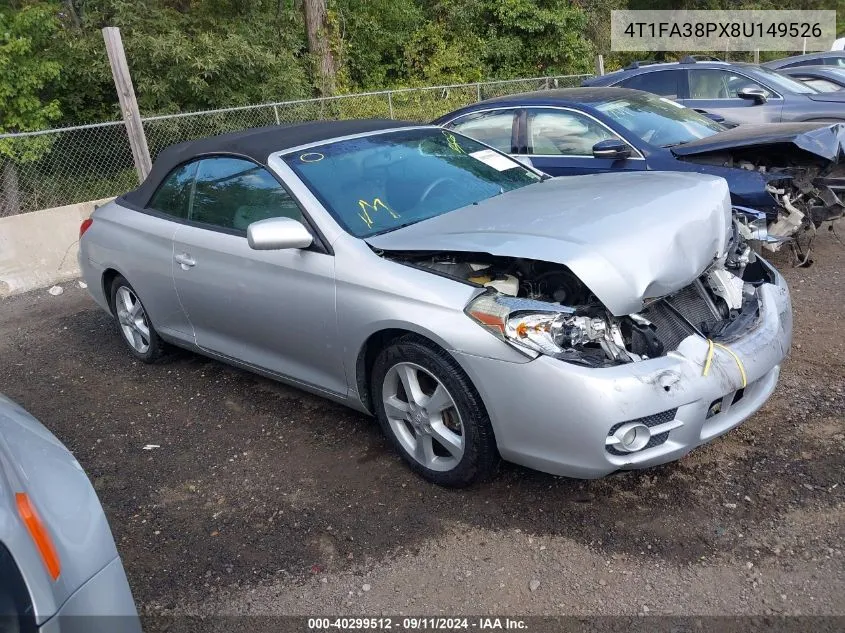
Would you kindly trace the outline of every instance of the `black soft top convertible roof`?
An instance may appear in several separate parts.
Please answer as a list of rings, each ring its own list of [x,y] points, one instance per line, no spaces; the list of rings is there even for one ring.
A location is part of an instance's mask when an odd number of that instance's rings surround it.
[[[149,175],[139,187],[121,196],[120,201],[136,207],[145,207],[163,180],[178,166],[198,157],[214,154],[225,154],[243,156],[265,166],[271,154],[305,144],[315,143],[349,135],[399,128],[417,124],[403,121],[372,119],[337,121],[321,121],[256,128],[186,142],[170,146],[160,152]]]

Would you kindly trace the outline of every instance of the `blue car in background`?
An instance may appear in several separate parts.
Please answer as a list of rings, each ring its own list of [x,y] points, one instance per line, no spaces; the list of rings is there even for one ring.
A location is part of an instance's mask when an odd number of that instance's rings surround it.
[[[632,89],[595,87],[547,90],[501,97],[473,104],[436,119],[434,123],[475,138],[553,176],[629,170],[688,171],[722,176],[728,183],[734,204],[766,213],[771,237],[783,238],[794,235],[800,227],[815,226],[843,215],[845,194],[845,165],[838,163],[845,150],[845,125],[816,123],[750,124],[732,128],[667,98]]]

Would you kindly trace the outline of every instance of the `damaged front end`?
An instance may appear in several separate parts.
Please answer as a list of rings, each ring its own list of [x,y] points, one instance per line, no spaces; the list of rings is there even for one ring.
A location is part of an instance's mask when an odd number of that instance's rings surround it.
[[[735,221],[724,253],[690,284],[669,295],[646,299],[639,313],[616,316],[564,265],[528,259],[497,256],[481,253],[381,252],[384,257],[486,288],[466,306],[465,313],[499,339],[532,356],[545,355],[582,366],[603,367],[657,358],[676,349],[682,340],[693,334],[712,340],[728,339],[744,332],[755,323],[759,314],[758,285],[774,282],[769,269],[762,264],[743,238],[743,225]]]
[[[763,190],[753,204],[744,203],[767,214],[768,235],[762,246],[771,251],[777,251],[786,243],[792,247],[800,264],[808,263],[811,240],[817,229],[825,223],[842,218],[845,213],[845,165],[842,158],[845,153],[845,125],[786,124],[771,126],[742,126],[716,136],[673,148],[673,153],[682,160],[698,164],[740,169],[758,174]],[[732,187],[733,198],[741,198]],[[731,175],[726,172],[725,177],[731,184]]]
[[[806,168],[794,167],[771,171],[778,179],[769,182],[766,189],[779,204],[778,218],[768,226],[768,234],[771,239],[763,245],[768,249],[776,252],[783,243],[789,243],[793,250],[798,264],[802,266],[809,263],[812,240],[818,228],[824,224],[842,218],[845,213],[845,205],[843,201],[845,194],[845,165],[832,165],[827,168]]]

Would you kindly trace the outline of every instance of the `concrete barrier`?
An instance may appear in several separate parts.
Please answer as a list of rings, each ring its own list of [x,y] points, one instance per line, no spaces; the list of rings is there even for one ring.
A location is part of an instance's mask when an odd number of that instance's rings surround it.
[[[0,298],[47,286],[78,277],[80,273],[77,260],[79,228],[82,221],[93,212],[95,205],[102,205],[114,198],[92,201],[0,218]]]

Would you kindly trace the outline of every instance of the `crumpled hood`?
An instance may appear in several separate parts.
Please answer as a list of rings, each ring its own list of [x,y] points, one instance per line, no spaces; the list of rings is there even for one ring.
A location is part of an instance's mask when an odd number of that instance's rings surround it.
[[[641,311],[645,299],[667,295],[692,283],[725,249],[732,221],[729,190],[724,179],[700,174],[665,172],[622,172],[550,179],[366,240],[373,248],[389,251],[435,251],[488,253],[495,256],[533,259],[566,265],[614,315],[623,315]]]
[[[845,151],[845,124],[797,123],[768,123],[742,125],[705,138],[678,145],[671,148],[673,154],[680,157],[697,155],[736,149],[758,148],[769,146],[786,144],[832,162],[838,162]]]

